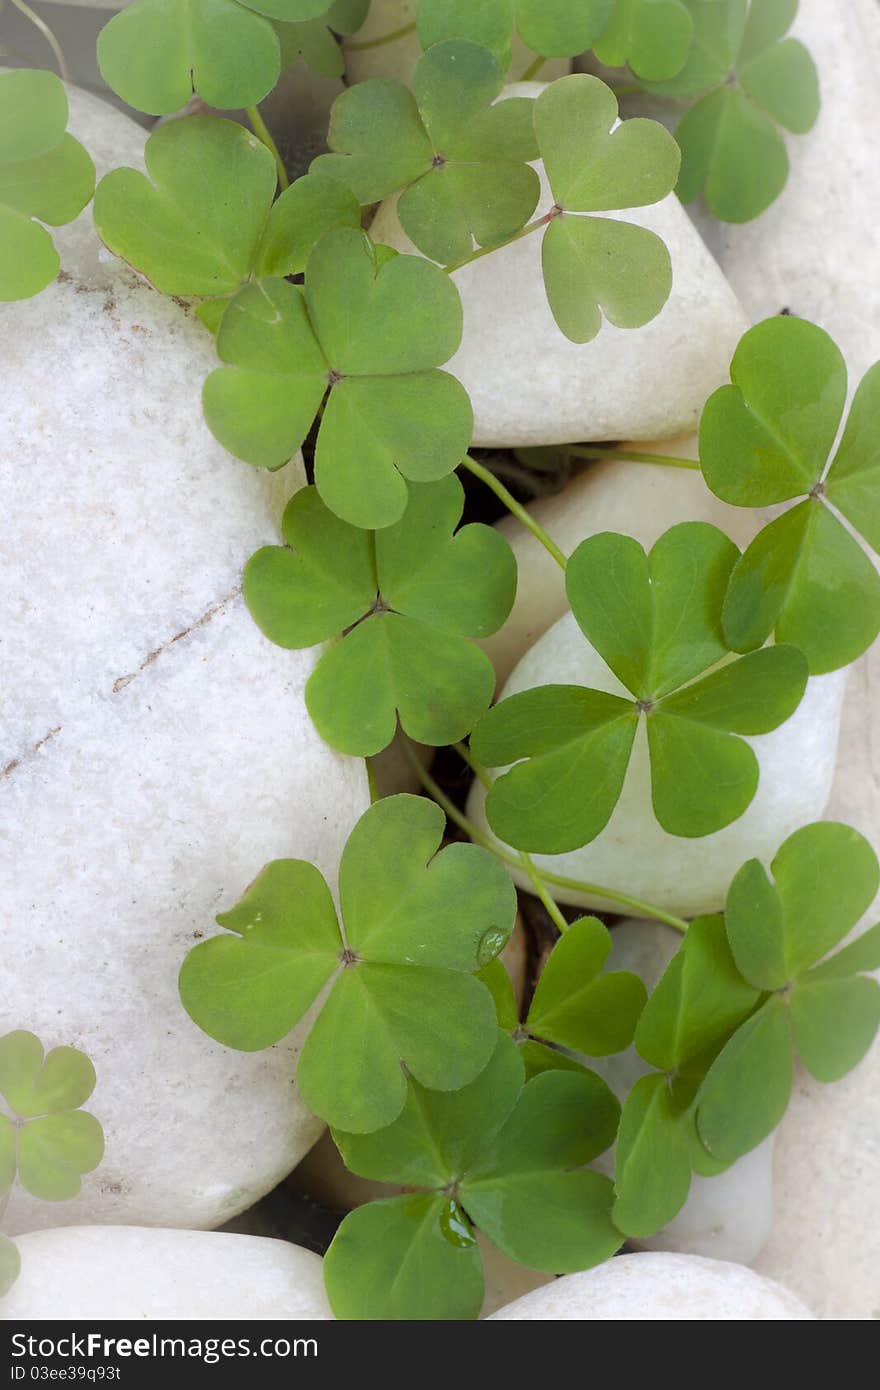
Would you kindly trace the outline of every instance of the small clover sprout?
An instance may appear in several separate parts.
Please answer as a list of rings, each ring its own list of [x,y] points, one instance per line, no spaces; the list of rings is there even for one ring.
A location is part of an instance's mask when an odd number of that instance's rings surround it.
[[[149,178],[130,168],[116,168],[103,178],[95,195],[94,218],[99,235],[110,249],[127,260],[165,294],[189,297],[229,297],[251,278],[281,277],[301,273],[314,246],[326,232],[341,226],[360,228],[360,209],[355,199],[339,183],[313,175],[300,178],[275,201],[276,171],[272,155],[257,138],[234,121],[196,116],[172,121],[155,131],[146,142],[145,157]],[[225,299],[207,301],[212,317],[225,306]]]
[[[71,222],[83,209],[94,192],[95,170],[90,156],[66,130],[69,103],[62,83],[53,73],[24,69],[0,74],[0,302],[30,298],[46,288],[59,273],[60,258],[50,235],[40,223],[57,226]]]
[[[393,1125],[376,1135],[333,1133],[348,1168],[366,1177],[402,1184],[417,1191],[360,1207],[345,1218],[325,1257],[325,1282],[335,1315],[350,1319],[475,1318],[483,1298],[482,1258],[473,1231],[475,1225],[504,1253],[530,1267],[558,1274],[591,1267],[610,1257],[623,1241],[610,1219],[612,1188],[607,1178],[584,1167],[612,1143],[619,1114],[618,1103],[604,1082],[589,1070],[548,1072],[524,1083],[524,1067],[516,1045],[502,1032],[486,1069],[470,1084],[452,1095],[429,1091],[411,1079],[402,1113]]]
[[[734,1034],[713,1063],[697,1095],[696,1122],[704,1146],[720,1160],[731,1161],[760,1143],[776,1126],[787,1108],[792,1082],[792,1045],[807,1071],[821,1082],[835,1081],[850,1071],[867,1052],[880,1026],[880,984],[866,973],[880,968],[880,925],[828,958],[870,906],[880,886],[880,871],[874,851],[856,830],[831,822],[809,825],[786,839],[771,865],[772,882],[756,859],[747,863],[733,881],[726,904],[726,927],[732,953],[745,981],[763,996],[761,1005]]]
[[[602,33],[612,13],[614,0],[528,0],[420,0],[418,8],[418,34],[425,49],[445,39],[464,38],[491,48],[504,69],[509,68],[514,30],[518,30],[523,43],[543,57],[573,57],[590,48]]]
[[[603,314],[614,326],[630,329],[642,326],[658,315],[670,294],[672,279],[670,255],[663,240],[650,230],[618,218],[584,215],[645,206],[659,201],[674,189],[681,155],[674,140],[659,122],[638,118],[616,124],[618,113],[617,98],[598,78],[576,74],[551,83],[534,103],[534,120],[539,147],[555,202],[543,240],[543,273],[549,304],[560,330],[575,343],[589,342],[599,332]]]
[[[364,814],[349,837],[339,868],[340,919],[327,886],[315,866],[298,860],[279,860],[266,867],[237,907],[216,919],[229,933],[201,943],[186,958],[180,976],[181,1000],[194,1021],[219,1042],[246,1051],[261,1050],[281,1040],[319,1000],[320,1008],[299,1058],[298,1081],[305,1103],[328,1123],[348,1131],[367,1132],[393,1123],[407,1100],[405,1069],[424,1086],[449,1092],[470,1083],[486,1065],[495,1045],[497,1026],[491,995],[473,974],[501,951],[513,928],[516,894],[504,868],[487,852],[473,845],[455,844],[438,853],[445,821],[440,808],[425,799],[403,795],[380,800]]]
[[[520,1024],[510,979],[499,961],[492,962],[480,973],[496,1001],[499,1026],[512,1033],[521,1045],[526,1072],[530,1076],[553,1067],[579,1066],[560,1047],[593,1057],[610,1056],[630,1046],[647,998],[642,980],[634,974],[624,971],[604,972],[603,967],[612,946],[610,931],[595,917],[584,917],[574,922],[556,943],[543,968],[525,1022]]]
[[[802,497],[802,501],[763,529],[734,568],[723,610],[724,632],[733,649],[744,652],[759,647],[773,631],[779,641],[793,643],[806,654],[812,674],[830,671],[851,663],[871,645],[880,630],[880,577],[857,541],[835,514],[833,508],[880,554],[880,487],[877,482],[880,453],[880,363],[869,370],[857,391],[841,442],[831,457],[847,401],[847,370],[841,353],[823,329],[792,317],[778,317],[757,325],[743,336],[731,365],[732,385],[720,388],[705,406],[700,427],[700,460],[710,490],[736,506],[761,507]]]
[[[593,49],[601,62],[612,67],[628,65],[635,75],[645,80],[660,81],[675,77],[684,66],[689,54],[694,34],[694,22],[687,5],[681,0],[615,0],[613,14]]]
[[[486,813],[497,836],[520,849],[561,854],[593,841],[608,822],[620,795],[641,717],[646,721],[651,767],[653,809],[659,823],[671,836],[700,837],[721,829],[743,814],[757,790],[759,770],[755,752],[737,736],[767,733],[786,721],[801,701],[807,682],[806,658],[792,646],[772,646],[718,666],[729,653],[721,628],[722,601],[739,551],[726,536],[708,523],[682,523],[663,534],[648,556],[634,539],[606,532],[583,541],[568,562],[565,587],[578,626],[632,698],[577,686],[547,685],[507,697],[478,723],[471,741],[476,758],[489,767],[518,764],[497,780],[487,797]]]
[[[206,419],[214,434],[232,453],[255,465],[273,469],[284,465],[298,449],[323,405],[315,456],[315,481],[320,496],[333,513],[353,525],[372,529],[392,525],[404,515],[408,498],[406,479],[421,483],[451,474],[468,448],[474,421],[468,396],[456,378],[435,369],[455,353],[462,333],[462,309],[456,288],[441,270],[419,257],[387,255],[359,230],[342,227],[323,235],[308,259],[304,289],[279,279],[248,285],[236,295],[222,317],[217,339],[218,355],[227,364],[206,379],[203,400]]]
[[[0,1038],[0,1095],[7,1108],[0,1111],[0,1198],[9,1192],[16,1178],[32,1196],[49,1201],[64,1201],[79,1194],[82,1175],[95,1169],[102,1160],[104,1146],[102,1128],[93,1115],[80,1109],[92,1093],[96,1082],[94,1067],[84,1053],[70,1047],[56,1047],[45,1055],[39,1039],[27,1031],[15,1031]]]
[[[329,78],[339,78],[344,74],[345,60],[342,48],[334,36],[352,34],[361,27],[369,11],[370,0],[336,0],[328,8],[324,8],[318,16],[298,22],[273,21],[280,42],[282,71],[291,67],[301,55],[308,66],[320,75]]]
[[[645,82],[649,90],[663,95],[699,98],[679,122],[675,133],[683,155],[677,193],[686,204],[704,192],[711,212],[722,221],[741,223],[753,219],[769,207],[786,185],[790,161],[778,125],[795,134],[806,134],[816,122],[820,107],[818,76],[811,55],[797,39],[784,37],[797,13],[799,0],[684,0],[695,24],[691,54],[680,73],[667,82]]]
[[[504,73],[496,58],[485,48],[460,39],[438,44],[422,56],[413,75],[412,90],[395,81],[368,80],[344,92],[334,103],[328,140],[333,153],[318,157],[311,169],[341,180],[364,206],[403,189],[397,208],[401,224],[421,253],[438,262],[454,262],[469,256],[475,243],[484,247],[506,241],[523,227],[537,205],[540,189],[538,175],[526,163],[538,155],[532,119],[533,101],[521,97],[493,104],[504,85]]]
[[[312,486],[298,491],[287,506],[283,526],[287,547],[265,547],[251,557],[244,574],[244,595],[255,621],[271,640],[287,648],[308,647],[344,631],[344,636],[323,655],[307,684],[305,698],[313,722],[325,741],[344,752],[367,757],[390,744],[399,718],[405,732],[418,741],[441,747],[467,735],[490,704],[496,680],[490,661],[467,637],[484,637],[497,630],[509,615],[516,589],[516,565],[508,542],[493,528],[474,523],[452,535],[464,509],[464,493],[458,478],[453,475],[433,483],[410,484],[407,508],[401,521],[375,534],[350,526],[330,513]]]

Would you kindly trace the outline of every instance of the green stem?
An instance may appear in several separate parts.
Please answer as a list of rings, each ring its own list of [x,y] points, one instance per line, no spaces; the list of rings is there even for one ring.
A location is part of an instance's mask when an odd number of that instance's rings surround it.
[[[361,41],[345,42],[344,46],[347,51],[355,52],[371,50],[394,42],[408,36],[416,31],[417,26],[415,20],[395,30],[375,38]]]
[[[563,934],[568,930],[568,923],[555,901],[546,889],[539,871],[531,858],[525,851],[521,851],[519,856],[522,865],[533,887],[535,892],[557,929]]]
[[[24,0],[11,0],[15,6],[41,33],[53,51],[58,67],[61,79],[67,84],[71,80],[65,57],[60,45],[49,25],[26,4]]]
[[[246,114],[254,132],[271,154],[275,163],[279,185],[283,193],[289,186],[289,178],[278,148],[261,114],[256,106],[246,107]]]
[[[566,556],[545,530],[535,521],[526,508],[519,503],[502,483],[487,469],[467,454],[461,465],[488,486],[508,509],[535,537],[548,552],[564,572],[567,565]]]
[[[484,257],[494,253],[530,235],[534,232],[548,225],[551,218],[545,215],[528,224],[516,234],[499,243],[480,248],[457,262],[446,265],[442,267],[445,273],[451,274],[472,263]]]
[[[541,55],[537,55],[533,61],[528,66],[521,75],[518,81],[525,82],[534,79],[548,59]]]
[[[538,867],[530,860],[533,870],[543,884],[566,888],[579,894],[602,898],[626,908],[638,916],[663,922],[684,934],[689,927],[686,921],[646,901],[607,887],[558,875]],[[438,785],[413,751],[408,740],[403,740],[404,751],[423,788],[433,797],[452,821],[474,842],[511,867],[528,871],[521,856],[509,853],[483,832],[460,811]],[[478,766],[469,751],[461,744],[454,744],[456,748],[485,784],[490,781],[484,769],[477,773]]]
[[[599,445],[565,445],[566,452],[574,457],[592,460],[605,460],[612,459],[684,469],[694,471],[700,471],[700,463],[696,460],[656,454]]]

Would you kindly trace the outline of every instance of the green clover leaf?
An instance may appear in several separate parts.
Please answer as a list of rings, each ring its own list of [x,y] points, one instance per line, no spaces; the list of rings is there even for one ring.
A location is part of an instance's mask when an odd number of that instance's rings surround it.
[[[662,1074],[650,1073],[639,1080],[631,1089],[623,1107],[615,1154],[615,1199],[612,1214],[615,1225],[625,1235],[644,1238],[654,1234],[675,1217],[684,1205],[690,1189],[692,1167],[687,1132],[671,1094],[668,1079]]]
[[[808,825],[787,839],[771,863],[772,881],[756,859],[745,864],[731,884],[726,907],[726,929],[732,954],[745,981],[762,996],[763,1003],[735,1032],[712,1063],[697,1095],[696,1119],[700,1137],[711,1154],[729,1163],[757,1145],[775,1128],[787,1108],[793,1081],[793,1048],[808,1071],[819,1081],[831,1082],[845,1075],[867,1052],[880,1026],[880,984],[865,973],[880,969],[880,929],[875,927],[826,960],[821,959],[840,943],[871,904],[880,886],[880,867],[872,847],[854,829],[830,821]]]
[[[95,168],[86,150],[66,131],[68,104],[63,85],[53,73],[24,69],[0,74],[0,301],[15,301],[35,296],[53,281],[60,268],[60,258],[49,233],[41,223],[56,227],[73,221],[91,198],[95,184]]]
[[[364,82],[343,93],[334,103],[329,138],[332,153],[315,159],[312,170],[341,180],[364,205],[403,189],[398,205],[399,221],[418,249],[435,262],[452,262],[468,257],[475,245],[490,246],[505,241],[523,227],[537,205],[540,189],[539,177],[526,161],[537,158],[531,99],[516,98],[493,105],[504,84],[504,72],[491,51],[467,41],[455,40],[438,44],[422,56],[412,78],[412,91],[396,82],[377,79]]]
[[[542,1040],[593,1057],[607,1056],[622,1051],[630,1045],[646,1002],[646,989],[637,975],[625,971],[603,972],[604,963],[611,949],[611,937],[606,927],[595,917],[585,917],[573,923],[555,945],[542,972],[523,1028],[534,1040]]]
[[[0,1298],[2,1298],[9,1292],[19,1276],[21,1268],[21,1261],[18,1249],[14,1242],[0,1233]]]
[[[818,76],[811,55],[799,41],[785,36],[797,12],[798,0],[765,0],[747,5],[747,0],[684,0],[695,24],[692,51],[681,72],[669,81],[644,83],[651,91],[676,97],[700,96],[677,125],[676,137],[683,153],[678,193],[685,204],[704,193],[712,213],[724,222],[748,222],[769,207],[785,186],[790,163],[779,125],[795,134],[804,134],[814,126],[820,107]]]
[[[424,49],[451,38],[464,38],[492,49],[505,71],[509,67],[514,29],[518,29],[522,42],[544,57],[573,57],[592,47],[609,20],[614,0],[579,0],[575,5],[569,0],[420,0],[417,19],[419,36]]]
[[[208,427],[230,452],[257,466],[276,469],[292,458],[325,401],[315,453],[315,482],[322,499],[334,514],[355,526],[377,529],[399,522],[408,504],[407,480],[429,482],[452,473],[469,446],[473,421],[468,395],[455,378],[435,369],[457,351],[462,329],[461,302],[448,276],[418,256],[383,256],[363,232],[339,227],[322,237],[308,259],[304,289],[277,279],[247,286],[236,295],[223,315],[217,337],[218,354],[224,363],[205,382],[203,402]]]
[[[613,13],[599,40],[592,46],[601,63],[614,67],[628,65],[635,75],[649,81],[660,81],[674,77],[681,71],[689,55],[694,35],[694,20],[683,0],[615,0]]]
[[[312,486],[298,491],[287,506],[283,526],[286,547],[264,547],[250,558],[244,573],[244,598],[261,631],[280,646],[297,649],[345,633],[323,656],[306,684],[306,704],[317,730],[328,743],[344,752],[366,757],[382,750],[394,737],[398,715],[405,733],[420,742],[440,747],[467,735],[491,702],[495,681],[490,659],[467,638],[485,636],[499,629],[511,610],[516,588],[516,564],[507,541],[491,527],[473,523],[452,536],[464,509],[464,493],[457,476],[410,486],[406,510],[401,521],[372,535],[338,519],[324,504]]]
[[[94,217],[99,236],[114,253],[123,257],[165,294],[189,297],[211,296],[207,312],[221,317],[227,299],[248,279],[301,274],[315,245],[326,232],[340,226],[360,228],[360,209],[355,199],[337,182],[310,175],[296,181],[273,203],[277,177],[273,158],[264,145],[235,121],[196,116],[167,123],[151,135],[144,150],[149,178],[130,168],[116,168],[103,178],[95,194]]]
[[[728,653],[721,627],[722,602],[738,551],[729,539],[708,523],[682,523],[663,534],[647,557],[636,540],[606,532],[584,540],[568,562],[565,587],[578,626],[633,698],[629,699],[577,686],[543,686],[506,698],[480,721],[471,739],[475,757],[489,767],[515,766],[496,781],[485,802],[488,819],[498,837],[517,848],[559,854],[591,842],[607,823],[619,798],[640,719],[647,721],[654,815],[667,833],[689,838],[711,834],[743,815],[757,789],[759,770],[754,752],[738,735],[764,734],[784,723],[799,705],[807,683],[807,661],[791,646],[772,646],[718,666]]]
[[[327,7],[328,0],[324,0],[324,7],[317,15],[299,22],[283,22],[276,19],[274,25],[280,42],[282,71],[291,67],[301,55],[308,66],[320,75],[329,78],[341,78],[345,69],[344,52],[334,36],[352,34],[361,27],[369,11],[370,0],[336,0]],[[310,9],[317,9],[317,1]]]
[[[0,1038],[0,1095],[11,1113],[0,1112],[0,1198],[8,1191],[17,1177],[26,1190],[42,1200],[57,1201],[73,1198],[80,1192],[81,1176],[97,1167],[103,1156],[104,1143],[101,1125],[91,1114],[80,1109],[94,1090],[96,1079],[93,1066],[84,1053],[69,1047],[57,1047],[45,1054],[37,1036],[19,1029]]]
[[[642,327],[659,313],[668,298],[672,283],[671,261],[664,241],[648,229],[614,218],[572,215],[638,207],[658,202],[673,190],[678,173],[680,155],[675,141],[659,123],[639,118],[624,121],[614,128],[618,115],[617,99],[607,86],[595,77],[577,74],[552,82],[535,102],[534,119],[538,143],[555,201],[543,242],[543,273],[549,304],[562,333],[578,344],[592,340],[601,329],[602,315],[618,328]]]
[[[404,794],[376,802],[357,823],[343,852],[339,875],[341,926],[325,881],[311,864],[295,860],[275,861],[263,871],[236,908],[216,919],[229,933],[201,943],[185,958],[180,977],[180,996],[191,1017],[214,1039],[242,1051],[256,1051],[277,1043],[318,1000],[321,1007],[303,1048],[298,1067],[299,1087],[307,1105],[330,1124],[361,1133],[389,1125],[401,1112],[408,1094],[402,1065],[427,1088],[452,1091],[469,1083],[486,1065],[495,1045],[497,1029],[491,995],[473,975],[502,949],[512,929],[516,908],[515,892],[503,867],[478,846],[455,844],[438,853],[445,819],[436,804]]]
[[[859,387],[837,453],[831,458],[847,399],[847,373],[843,357],[829,336],[815,325],[787,316],[766,320],[744,334],[731,364],[731,385],[720,388],[706,403],[700,427],[700,464],[710,490],[734,505],[756,507],[800,498],[805,499],[762,529],[734,568],[723,610],[724,632],[733,650],[749,651],[761,646],[770,634],[803,650],[814,675],[847,665],[868,649],[880,630],[880,580],[871,561],[835,514],[834,508],[880,555],[880,363],[869,370]]]
[[[612,1255],[622,1241],[610,1222],[611,1186],[606,1178],[583,1167],[614,1139],[620,1107],[603,1081],[592,1072],[549,1072],[524,1084],[523,1063],[515,1043],[502,1032],[486,1069],[470,1084],[451,1096],[426,1090],[411,1078],[401,1116],[379,1135],[333,1133],[348,1168],[357,1173],[427,1191],[361,1207],[345,1218],[325,1258],[325,1281],[337,1317],[362,1319],[474,1318],[484,1296],[481,1260],[471,1226],[476,1225],[505,1253],[533,1268],[559,1273],[591,1267]]]

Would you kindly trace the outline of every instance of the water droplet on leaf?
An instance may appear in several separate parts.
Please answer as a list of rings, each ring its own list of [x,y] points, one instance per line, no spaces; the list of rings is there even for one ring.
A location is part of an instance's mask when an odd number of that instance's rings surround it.
[[[441,1212],[439,1222],[441,1233],[448,1242],[458,1248],[462,1249],[472,1247],[476,1242],[468,1219],[459,1203],[454,1199],[450,1198]]]
[[[480,941],[477,950],[477,960],[480,967],[488,965],[499,953],[506,943],[509,933],[500,928],[491,928],[485,932]]]

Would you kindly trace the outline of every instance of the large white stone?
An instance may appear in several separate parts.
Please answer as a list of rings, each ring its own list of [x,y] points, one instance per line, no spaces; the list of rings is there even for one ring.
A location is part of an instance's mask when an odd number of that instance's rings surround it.
[[[239,896],[266,860],[290,854],[315,861],[332,880],[344,840],[368,803],[364,764],[332,753],[317,737],[304,710],[303,687],[316,657],[284,652],[264,640],[243,606],[239,588],[242,565],[255,547],[275,538],[283,493],[303,477],[297,466],[273,481],[226,455],[202,424],[199,389],[214,360],[211,339],[199,324],[100,249],[87,215],[59,234],[64,276],[34,301],[0,307],[3,341],[0,488],[0,871],[4,947],[0,961],[0,1032],[28,1027],[48,1045],[69,1044],[86,1049],[100,1078],[90,1107],[106,1127],[106,1159],[76,1199],[53,1206],[14,1192],[8,1215],[11,1230],[91,1221],[196,1226],[219,1224],[257,1199],[292,1168],[321,1131],[294,1089],[297,1036],[262,1054],[241,1055],[214,1044],[191,1023],[177,999],[177,972],[188,949]],[[100,164],[142,164],[143,132],[97,100],[72,91],[71,126]]]
[[[628,1238],[628,1245],[640,1249],[690,1254],[750,1265],[768,1240],[773,1214],[773,1179],[772,1174],[774,1135],[722,1174],[709,1178],[694,1174],[687,1201],[677,1216],[653,1237],[641,1240]],[[655,921],[628,919],[613,926],[611,951],[605,969],[631,971],[640,976],[651,993],[679,946],[682,938],[675,930]],[[637,1080],[652,1070],[632,1046],[621,1053],[607,1058],[584,1058],[588,1065],[604,1077],[622,1102]],[[597,1161],[596,1166],[613,1178],[613,1150]]]
[[[452,275],[465,307],[462,345],[447,367],[468,389],[475,412],[474,444],[480,446],[522,446],[592,440],[668,438],[695,430],[706,397],[727,380],[730,359],[747,323],[735,297],[677,199],[672,194],[656,206],[611,214],[659,234],[668,246],[672,259],[674,283],[668,303],[651,323],[638,330],[621,330],[606,322],[591,344],[573,344],[558,329],[547,303],[541,268],[541,233],[535,233],[474,262]],[[371,227],[373,237],[406,252],[414,249],[398,223],[393,198],[381,206]],[[505,95],[539,96],[545,85],[540,83],[519,83],[506,88]],[[536,216],[547,212],[554,202],[541,167],[542,193]]]
[[[696,840],[670,836],[657,824],[651,804],[650,771],[644,719],[640,724],[620,800],[603,832],[590,844],[567,854],[533,856],[536,864],[558,874],[614,888],[686,917],[721,909],[732,877],[745,860],[756,856],[768,861],[792,830],[821,817],[830,796],[846,672],[811,678],[804,697],[793,717],[773,733],[746,739],[758,757],[761,772],[758,792],[744,815],[722,831]],[[631,698],[579,629],[569,611],[522,658],[502,691],[501,698],[545,684],[577,684]],[[554,895],[561,901],[614,912],[615,903],[592,894],[554,887]],[[477,824],[491,834],[484,814],[485,792],[477,781],[469,798],[468,813]],[[528,878],[517,869],[510,870],[518,883],[528,890]]]
[[[713,1320],[813,1320],[814,1314],[787,1290],[740,1265],[678,1254],[641,1253],[614,1258],[594,1270],[567,1276],[512,1303],[493,1315],[497,1320]]]
[[[413,32],[404,35],[394,41],[363,50],[351,46],[381,38],[415,22],[418,9],[418,0],[372,0],[368,16],[359,31],[343,41],[346,60],[346,77],[350,84],[373,78],[391,78],[408,82],[423,50],[417,33]],[[533,63],[535,56],[516,35],[512,47],[510,73],[517,78]],[[572,59],[550,59],[541,68],[541,79],[548,81],[572,71]]]
[[[314,1253],[284,1241],[224,1233],[136,1227],[78,1226],[30,1233],[18,1239],[23,1271],[9,1295],[0,1302],[0,1320],[27,1322],[49,1320],[158,1320],[247,1322],[273,1319],[332,1320],[332,1314],[324,1291],[321,1259]]]
[[[592,464],[559,494],[536,501],[528,510],[568,556],[584,538],[608,530],[632,536],[648,550],[667,529],[681,521],[704,521],[716,525],[744,549],[758,529],[753,511],[724,504],[708,490],[699,472],[611,459]],[[517,594],[510,617],[500,631],[482,642],[495,667],[499,682],[503,684],[518,660],[568,609],[563,572],[549,553],[518,520],[511,515],[497,524],[512,546],[518,566]],[[688,458],[697,458],[697,439],[692,437],[640,446],[641,450]]]

